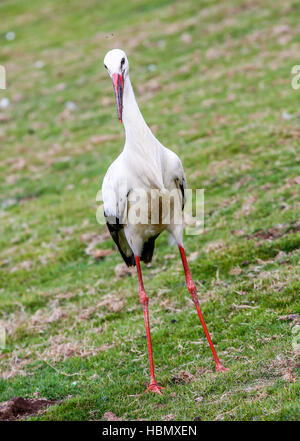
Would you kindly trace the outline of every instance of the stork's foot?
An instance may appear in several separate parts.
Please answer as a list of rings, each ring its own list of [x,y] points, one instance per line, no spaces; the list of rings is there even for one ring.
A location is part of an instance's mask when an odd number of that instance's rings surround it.
[[[162,395],[161,389],[163,389],[163,387],[159,386],[154,379],[154,382],[153,379],[148,387],[147,386],[146,392],[150,391],[152,392],[159,393],[157,394]]]
[[[219,372],[225,372],[229,370],[229,369],[225,367],[220,363],[216,363],[216,370],[217,374]]]

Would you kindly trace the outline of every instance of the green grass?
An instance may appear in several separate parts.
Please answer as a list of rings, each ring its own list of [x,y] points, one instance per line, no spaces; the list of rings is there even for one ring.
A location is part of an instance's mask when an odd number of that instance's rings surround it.
[[[299,369],[291,332],[296,323],[278,317],[299,313],[300,200],[299,193],[299,92],[291,87],[291,67],[299,62],[299,3],[295,1],[186,1],[138,0],[99,2],[94,0],[48,1],[37,0],[33,3],[18,1],[1,1],[0,8],[1,63],[7,69],[7,91],[0,90],[0,97],[10,98],[10,107],[0,111],[0,218],[0,318],[7,331],[6,347],[0,355],[0,403],[14,396],[50,398],[63,401],[33,419],[54,420],[102,419],[105,412],[110,411],[122,419],[241,420],[299,420]],[[96,195],[108,166],[121,150],[124,142],[123,128],[117,121],[112,86],[102,63],[105,52],[114,47],[122,47],[129,57],[132,83],[145,118],[163,144],[177,152],[183,161],[190,188],[205,188],[205,230],[202,236],[185,236],[186,251],[199,253],[190,266],[198,287],[202,310],[221,360],[230,369],[226,374],[215,375],[212,356],[187,291],[177,250],[168,245],[166,234],[158,239],[153,264],[143,268],[145,283],[150,299],[150,317],[157,378],[164,387],[163,397],[143,393],[148,377],[148,360],[142,311],[139,304],[136,277],[116,278],[114,269],[121,261],[112,240],[106,239],[96,246],[113,251],[99,262],[85,252],[88,242],[84,234],[105,232],[96,222]],[[77,109],[68,113],[65,106],[68,101],[76,103]],[[5,33],[15,31],[16,40],[6,41]],[[257,233],[261,230],[278,232],[274,235]],[[292,117],[285,120],[284,111]]]

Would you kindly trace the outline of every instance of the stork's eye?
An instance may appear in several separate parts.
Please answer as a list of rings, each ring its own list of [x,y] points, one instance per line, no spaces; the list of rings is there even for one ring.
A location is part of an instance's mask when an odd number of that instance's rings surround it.
[[[121,68],[123,66],[125,62],[125,58],[123,57],[121,61]]]
[[[107,67],[104,63],[104,66],[107,70]]]

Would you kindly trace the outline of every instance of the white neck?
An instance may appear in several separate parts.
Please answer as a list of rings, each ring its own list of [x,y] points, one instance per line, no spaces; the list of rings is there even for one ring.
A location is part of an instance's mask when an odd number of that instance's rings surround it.
[[[146,123],[141,113],[135,98],[134,92],[130,81],[129,74],[127,74],[124,85],[123,106],[123,117],[122,117],[125,130],[126,138],[125,148],[133,148],[144,147],[145,149],[145,144],[151,144],[151,140],[153,142],[157,141],[150,129]]]
[[[126,140],[124,148],[124,153],[129,160],[129,164],[135,164],[136,168],[131,172],[137,171],[139,178],[147,185],[151,188],[155,188],[164,189],[162,166],[162,146],[153,134],[144,119],[138,107],[128,74],[124,84],[123,107],[123,120],[126,136]]]

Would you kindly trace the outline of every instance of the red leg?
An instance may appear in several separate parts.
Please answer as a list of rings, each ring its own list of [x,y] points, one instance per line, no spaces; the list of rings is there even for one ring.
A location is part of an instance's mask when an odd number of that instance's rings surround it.
[[[138,275],[139,287],[139,291],[140,301],[142,305],[144,314],[145,325],[147,338],[148,350],[149,354],[150,374],[150,384],[147,389],[147,390],[155,392],[161,394],[160,390],[163,387],[158,386],[155,379],[153,359],[152,350],[151,338],[149,322],[148,299],[143,283],[141,271],[140,266],[140,261],[138,256],[135,257]]]
[[[215,350],[214,346],[207,328],[200,308],[197,294],[197,290],[192,278],[188,265],[184,249],[180,244],[179,249],[184,269],[185,273],[187,287],[192,297],[194,303],[196,307],[198,315],[207,338],[209,344],[213,354],[216,366],[216,372],[223,371],[229,370],[223,366],[220,361]]]

